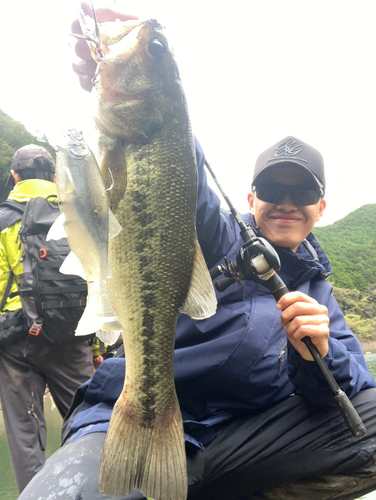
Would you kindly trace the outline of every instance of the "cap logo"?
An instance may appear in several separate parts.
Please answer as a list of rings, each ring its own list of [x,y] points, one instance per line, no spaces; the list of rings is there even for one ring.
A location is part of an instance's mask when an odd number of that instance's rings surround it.
[[[289,140],[277,146],[274,154],[274,158],[285,158],[294,157],[304,149],[304,145],[302,144],[298,144],[297,141],[293,140]],[[305,161],[307,160],[299,159]]]

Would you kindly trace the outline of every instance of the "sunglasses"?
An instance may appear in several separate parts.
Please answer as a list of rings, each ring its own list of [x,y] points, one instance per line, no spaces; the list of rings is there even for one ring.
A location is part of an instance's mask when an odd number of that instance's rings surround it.
[[[277,204],[283,201],[287,195],[288,195],[292,203],[296,206],[307,206],[316,204],[323,196],[323,190],[317,186],[307,185],[301,184],[289,186],[276,182],[266,182],[259,186],[255,186],[254,189],[258,199],[268,203]]]

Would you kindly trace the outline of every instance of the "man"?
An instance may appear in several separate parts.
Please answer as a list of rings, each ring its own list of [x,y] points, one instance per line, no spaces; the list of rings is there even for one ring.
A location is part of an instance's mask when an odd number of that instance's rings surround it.
[[[280,275],[291,292],[282,297],[276,306],[273,297],[264,285],[245,280],[243,287],[235,283],[218,296],[218,310],[214,317],[196,322],[182,314],[178,320],[174,365],[175,381],[185,427],[189,482],[189,499],[297,499],[356,498],[374,489],[376,482],[375,452],[376,448],[376,385],[368,371],[359,342],[349,329],[325,279],[330,272],[330,264],[310,231],[323,214],[326,204],[324,199],[325,181],[323,161],[319,152],[296,138],[288,137],[264,152],[257,160],[249,200],[251,213],[244,216],[245,221],[274,245],[282,264]],[[115,359],[104,361],[91,381],[79,389],[63,432],[64,446],[48,461],[44,470],[31,483],[20,499],[37,499],[44,490],[64,495],[70,479],[79,474],[86,478],[85,485],[76,483],[75,494],[84,500],[111,498],[98,492],[97,485],[100,455],[112,408],[121,391],[124,378],[124,359]],[[197,210],[198,236],[209,267],[222,263],[224,257],[234,261],[243,244],[236,224],[231,214],[220,211],[219,199],[206,183],[203,152],[196,142],[199,178],[199,196]],[[305,335],[311,338],[341,387],[352,400],[368,431],[367,437],[358,440],[353,438],[334,403],[331,391],[302,340]],[[143,499],[143,495],[135,490],[127,499]],[[81,456],[79,464],[72,458]]]
[[[0,325],[0,390],[1,404],[12,462],[18,488],[20,493],[32,478],[45,464],[46,426],[43,409],[43,397],[47,385],[63,419],[69,408],[74,394],[77,388],[93,375],[93,365],[92,350],[87,341],[70,346],[47,346],[38,337],[29,335],[27,327],[23,318],[20,298],[17,292],[17,277],[24,271],[21,259],[23,248],[18,239],[22,213],[7,207],[0,210],[0,297],[1,304]],[[28,145],[17,150],[12,159],[10,175],[8,181],[14,186],[7,199],[23,203],[40,196],[57,202],[55,179],[55,169],[53,158],[44,148],[34,145]],[[13,275],[10,291],[6,291],[10,270]]]

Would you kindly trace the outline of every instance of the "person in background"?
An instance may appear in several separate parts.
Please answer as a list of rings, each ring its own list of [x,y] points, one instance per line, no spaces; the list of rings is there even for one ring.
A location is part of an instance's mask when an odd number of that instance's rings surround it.
[[[311,231],[324,214],[326,185],[323,158],[317,150],[296,137],[288,136],[261,153],[256,162],[248,196],[250,211],[243,216],[245,222],[274,247],[281,262],[280,275],[290,291],[276,303],[270,291],[261,283],[245,280],[242,287],[235,283],[217,295],[218,309],[213,317],[197,322],[184,315],[178,317],[174,362],[174,377],[184,424],[188,473],[188,500],[355,499],[376,488],[376,384],[368,370],[360,343],[349,328],[326,279],[331,272],[331,265]],[[124,359],[114,357],[101,363],[92,380],[80,387],[64,424],[63,447],[48,460],[46,466],[30,484],[19,500],[37,500],[50,490],[59,498],[67,494],[67,486],[78,473],[86,483],[76,482],[74,494],[82,500],[98,500],[111,498],[100,493],[97,486],[100,457],[113,406],[122,390],[125,373]],[[233,215],[220,209],[220,200],[207,184],[204,153],[196,140],[196,151],[199,183],[196,222],[198,237],[209,269],[224,263],[224,258],[235,261],[244,243]],[[334,402],[332,393],[302,339],[310,337],[341,388],[351,400],[367,429],[367,435],[359,439],[354,438]],[[86,89],[95,68],[82,40],[76,43],[76,52],[81,59],[74,67]],[[117,13],[97,9],[98,22],[128,18]],[[140,491],[134,490],[123,500],[146,500]],[[81,460],[73,462],[71,456]]]
[[[0,324],[0,394],[2,410],[13,467],[19,492],[23,490],[36,473],[42,468],[45,462],[46,432],[43,398],[47,384],[60,414],[64,418],[71,404],[76,389],[93,375],[93,353],[88,341],[67,345],[50,346],[45,344],[36,336],[29,335],[27,326],[23,320],[21,301],[17,291],[17,278],[23,270],[21,259],[23,247],[19,240],[19,232],[22,214],[9,207],[2,207],[0,211],[0,299],[1,303]],[[25,204],[31,198],[42,197],[57,201],[55,181],[55,167],[52,156],[43,148],[32,144],[18,149],[12,158],[8,183],[14,186],[7,199]],[[10,269],[13,274],[10,290],[6,290]]]

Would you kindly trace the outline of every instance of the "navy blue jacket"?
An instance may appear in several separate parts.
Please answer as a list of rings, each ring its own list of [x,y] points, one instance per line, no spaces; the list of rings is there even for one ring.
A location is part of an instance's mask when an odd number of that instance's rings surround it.
[[[273,297],[264,285],[245,280],[243,287],[235,283],[222,293],[217,292],[218,306],[216,315],[205,320],[195,321],[184,315],[179,315],[176,336],[174,370],[176,387],[185,426],[186,439],[201,447],[211,442],[213,426],[228,419],[259,412],[284,400],[292,394],[300,394],[321,408],[334,406],[332,393],[315,363],[303,360],[286,340],[285,332]],[[350,398],[362,390],[376,385],[367,368],[360,343],[346,324],[344,317],[332,293],[332,286],[325,279],[331,271],[329,262],[315,238],[311,233],[295,253],[286,248],[276,247],[282,266],[279,274],[290,290],[298,290],[312,297],[328,308],[330,321],[329,352],[324,359],[341,388]],[[209,268],[223,262],[224,257],[234,261],[243,243],[239,233],[239,228],[231,214],[220,210],[220,200],[207,184],[204,168],[204,156],[200,146],[196,143],[199,178],[199,191],[197,210],[197,234]],[[66,426],[66,437],[76,438],[88,432],[106,431],[112,408],[122,389],[125,369],[123,359],[109,359],[102,364],[91,380],[78,391],[73,409],[74,415]],[[246,223],[254,225],[253,217],[248,213],[244,218]]]

